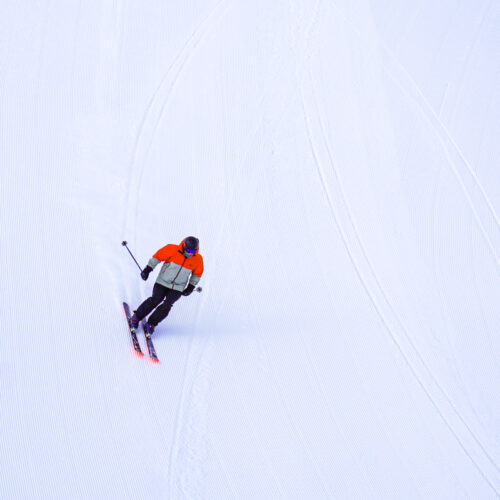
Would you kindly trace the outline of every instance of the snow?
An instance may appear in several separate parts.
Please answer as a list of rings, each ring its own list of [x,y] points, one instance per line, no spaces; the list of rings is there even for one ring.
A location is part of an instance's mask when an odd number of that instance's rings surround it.
[[[500,497],[500,337],[500,227],[498,2],[325,0],[231,2],[227,0],[151,1],[145,2],[3,2],[0,19],[0,290],[0,498],[13,499],[292,499],[487,499]],[[153,336],[160,365],[133,356],[120,302],[127,300],[134,309],[149,295],[157,272],[145,283],[121,243],[125,238],[142,266],[161,247],[192,234],[199,237],[204,260],[203,293],[181,299]]]

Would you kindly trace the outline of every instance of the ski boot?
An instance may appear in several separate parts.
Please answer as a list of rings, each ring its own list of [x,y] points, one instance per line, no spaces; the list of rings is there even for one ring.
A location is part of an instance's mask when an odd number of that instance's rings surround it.
[[[146,338],[151,339],[153,333],[155,328],[154,326],[147,322],[145,324],[145,334]]]
[[[130,327],[131,330],[135,332],[137,330],[139,323],[139,321],[135,313],[130,317],[129,323]]]

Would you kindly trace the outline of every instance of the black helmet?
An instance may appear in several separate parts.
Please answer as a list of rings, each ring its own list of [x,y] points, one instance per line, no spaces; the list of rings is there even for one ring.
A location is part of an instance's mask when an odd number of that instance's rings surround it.
[[[185,238],[182,249],[184,253],[192,254],[196,253],[197,250],[198,252],[199,246],[199,241],[196,237],[190,236],[186,238]]]

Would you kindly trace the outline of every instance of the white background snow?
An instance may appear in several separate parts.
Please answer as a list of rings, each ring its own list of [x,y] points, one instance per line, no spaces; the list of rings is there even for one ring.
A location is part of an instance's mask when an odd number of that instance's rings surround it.
[[[1,499],[490,499],[500,496],[500,173],[500,32],[500,4],[494,0],[340,0],[26,1],[2,0],[0,7],[0,495]],[[126,239],[142,266],[159,247],[198,235],[205,262],[204,292],[181,299],[154,334],[160,365],[133,356],[121,305],[124,299],[134,308],[149,295],[157,272],[145,283],[120,242]]]

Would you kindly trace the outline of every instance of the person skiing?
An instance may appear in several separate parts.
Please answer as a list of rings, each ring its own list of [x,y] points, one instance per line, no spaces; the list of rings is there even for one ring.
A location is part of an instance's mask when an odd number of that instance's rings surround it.
[[[169,244],[157,251],[149,261],[147,266],[141,272],[142,280],[147,280],[151,272],[160,262],[164,263],[153,287],[152,296],[148,298],[139,306],[130,319],[130,328],[136,330],[141,320],[152,312],[145,325],[146,335],[150,339],[156,326],[167,317],[174,303],[182,296],[189,296],[193,291],[200,280],[204,270],[202,257],[199,253],[199,241],[196,237],[190,236],[181,241],[180,245]]]

